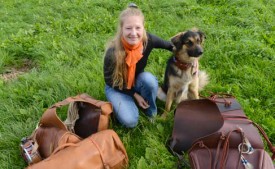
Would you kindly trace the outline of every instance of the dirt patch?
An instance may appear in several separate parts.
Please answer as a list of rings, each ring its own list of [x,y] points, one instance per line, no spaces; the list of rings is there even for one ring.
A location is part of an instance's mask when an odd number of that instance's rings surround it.
[[[7,68],[5,72],[0,74],[0,78],[4,80],[4,81],[8,81],[14,79],[18,77],[18,75],[26,73],[29,69],[30,70],[32,64],[30,60],[26,60],[21,67],[18,68],[12,67]]]

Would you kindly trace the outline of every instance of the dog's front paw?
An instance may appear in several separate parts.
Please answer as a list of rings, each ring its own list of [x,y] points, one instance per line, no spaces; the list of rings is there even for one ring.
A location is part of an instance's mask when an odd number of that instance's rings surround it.
[[[167,112],[165,110],[161,116],[161,119],[166,119],[167,117]]]

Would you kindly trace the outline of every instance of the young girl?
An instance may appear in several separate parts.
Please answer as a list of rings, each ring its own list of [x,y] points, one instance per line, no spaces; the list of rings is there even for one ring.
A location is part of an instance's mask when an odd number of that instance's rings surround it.
[[[158,83],[157,78],[148,72],[144,72],[144,69],[147,64],[148,57],[153,48],[160,48],[172,51],[173,47],[171,43],[149,33],[147,33],[144,27],[144,16],[140,9],[134,4],[130,4],[126,9],[121,12],[119,19],[119,23],[117,33],[113,40],[109,44],[105,52],[104,65],[105,92],[108,101],[112,103],[115,115],[119,122],[126,127],[132,128],[137,125],[139,116],[139,111],[136,103],[142,108],[147,116],[151,119],[157,114],[156,99],[158,87]]]

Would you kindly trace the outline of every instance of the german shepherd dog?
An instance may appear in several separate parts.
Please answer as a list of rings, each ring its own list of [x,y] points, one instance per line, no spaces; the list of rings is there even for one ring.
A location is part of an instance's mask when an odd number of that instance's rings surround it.
[[[208,82],[208,75],[203,71],[199,71],[199,58],[202,56],[203,52],[202,44],[205,39],[205,34],[197,29],[194,29],[179,33],[170,39],[173,44],[174,48],[173,55],[168,59],[164,78],[164,82],[163,86],[158,88],[158,99],[165,101],[165,110],[161,117],[166,118],[168,112],[170,111],[173,101],[176,101],[177,104],[183,100],[192,99],[199,99],[199,92]]]

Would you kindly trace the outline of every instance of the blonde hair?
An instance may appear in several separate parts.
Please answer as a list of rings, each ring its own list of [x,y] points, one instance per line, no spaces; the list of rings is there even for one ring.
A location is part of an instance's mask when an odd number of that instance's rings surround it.
[[[127,67],[125,61],[126,54],[121,41],[122,33],[122,28],[124,23],[124,19],[127,17],[132,16],[140,16],[142,19],[144,25],[144,16],[141,10],[136,7],[138,6],[130,6],[123,10],[120,14],[119,19],[119,23],[117,29],[117,31],[115,37],[111,40],[106,49],[108,49],[106,51],[110,48],[114,48],[112,55],[114,56],[115,62],[115,67],[114,71],[112,75],[113,81],[113,87],[118,86],[120,90],[121,89],[122,89],[124,84],[127,83]],[[147,41],[147,36],[145,28],[144,30],[142,39],[144,48],[146,47]]]

